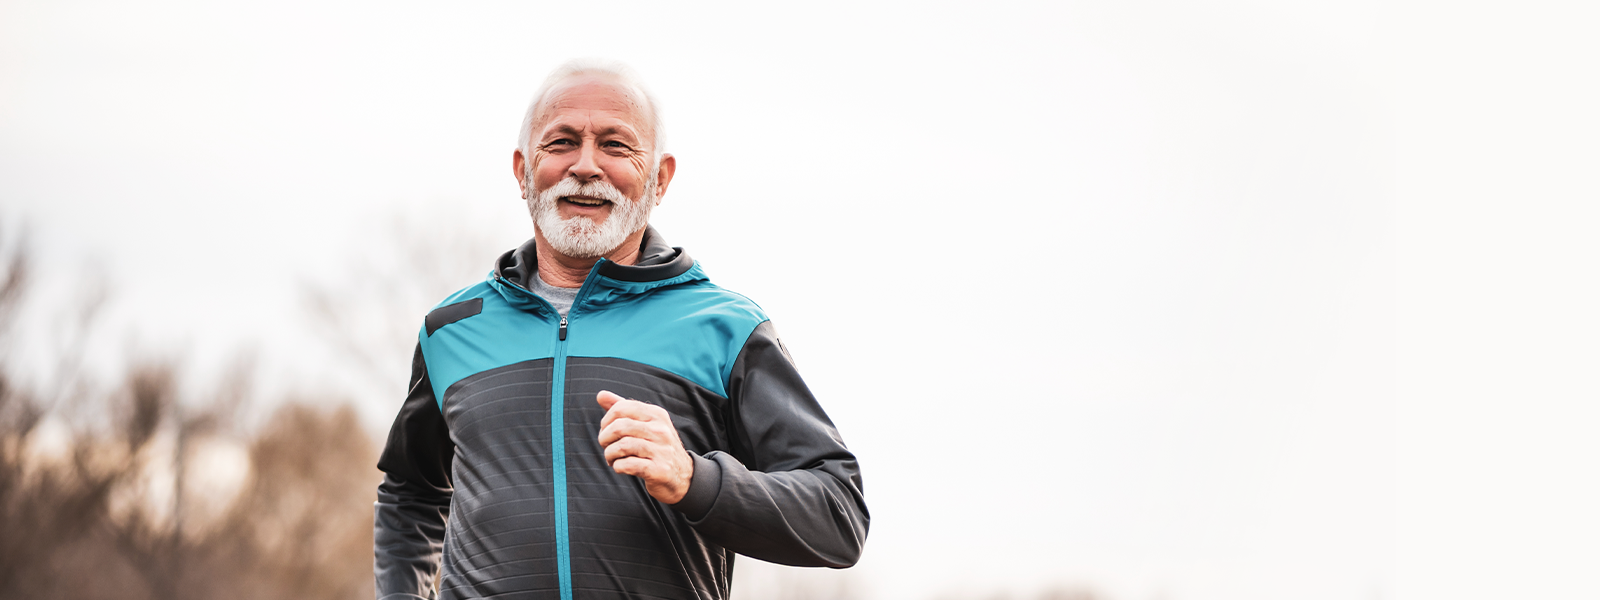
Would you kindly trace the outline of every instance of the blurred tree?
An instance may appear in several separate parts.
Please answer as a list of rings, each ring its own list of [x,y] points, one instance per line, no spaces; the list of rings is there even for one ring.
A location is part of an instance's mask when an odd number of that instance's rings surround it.
[[[451,210],[451,205],[440,203],[427,209],[399,212],[378,222],[385,224],[379,243],[362,246],[348,257],[349,264],[336,280],[304,281],[301,287],[302,306],[315,334],[324,342],[334,358],[336,373],[323,373],[342,380],[340,385],[375,415],[372,422],[387,427],[405,394],[410,371],[412,351],[424,315],[452,292],[484,279],[498,255],[521,241],[494,235],[482,235],[467,216]]]
[[[110,392],[96,393],[77,357],[59,357],[47,378],[32,371],[30,385],[18,385],[18,356],[45,351],[43,343],[22,343],[17,331],[35,283],[29,246],[13,229],[0,229],[0,484],[0,598],[307,599],[371,597],[371,510],[376,482],[376,443],[364,432],[348,402],[338,396],[285,399],[264,425],[251,432],[238,419],[249,392],[250,359],[241,361],[218,389],[185,400],[180,393],[180,363],[149,359],[125,370]],[[91,293],[78,309],[67,312],[74,334],[48,350],[79,354],[105,295]],[[245,448],[241,461],[215,460],[229,448]],[[221,487],[207,483],[231,478],[237,485]]]

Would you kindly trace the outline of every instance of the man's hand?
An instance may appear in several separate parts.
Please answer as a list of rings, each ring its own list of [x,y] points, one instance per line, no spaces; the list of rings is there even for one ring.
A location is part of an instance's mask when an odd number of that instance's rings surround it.
[[[599,391],[597,401],[607,412],[601,422],[601,429],[598,439],[607,462],[616,473],[635,476],[643,480],[649,495],[666,504],[677,504],[687,492],[693,472],[693,462],[682,443],[667,411],[661,407],[625,398],[608,391]]]

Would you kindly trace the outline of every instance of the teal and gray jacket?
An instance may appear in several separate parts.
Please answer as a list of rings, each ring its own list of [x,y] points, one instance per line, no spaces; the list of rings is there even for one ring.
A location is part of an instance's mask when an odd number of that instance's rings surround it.
[[[858,561],[869,525],[857,460],[799,376],[766,317],[751,300],[713,285],[696,262],[648,228],[636,266],[601,260],[592,268],[566,318],[529,290],[536,258],[532,241],[502,256],[488,280],[455,293],[426,317],[414,358],[411,386],[378,464],[386,476],[378,489],[374,536],[378,598],[433,598],[433,579],[438,568],[440,598],[617,598],[726,599],[735,553],[787,565],[845,567]],[[639,479],[611,471],[597,442],[603,411],[594,399],[601,389],[666,408],[695,464],[690,489],[679,503],[669,506],[652,499]]]

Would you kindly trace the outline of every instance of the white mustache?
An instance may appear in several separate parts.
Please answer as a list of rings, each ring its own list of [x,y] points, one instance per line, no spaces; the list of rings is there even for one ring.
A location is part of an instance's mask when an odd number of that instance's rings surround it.
[[[570,178],[563,178],[554,185],[539,192],[539,201],[552,203],[562,197],[575,196],[583,196],[601,199],[617,204],[633,202],[613,186],[603,181],[594,181],[582,183]]]

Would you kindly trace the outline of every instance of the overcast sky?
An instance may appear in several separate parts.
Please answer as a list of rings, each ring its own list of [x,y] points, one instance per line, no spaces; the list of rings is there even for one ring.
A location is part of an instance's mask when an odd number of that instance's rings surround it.
[[[214,366],[235,348],[255,344],[279,389],[312,389],[346,366],[299,309],[307,285],[358,281],[364,264],[390,282],[403,318],[369,322],[404,340],[436,298],[414,298],[404,248],[436,249],[464,261],[433,285],[467,286],[531,232],[509,165],[526,100],[550,68],[574,56],[606,56],[632,63],[660,96],[678,172],[654,223],[703,263],[714,281],[755,298],[773,317],[807,379],[862,460],[873,526],[865,560],[847,575],[881,599],[1085,583],[1120,599],[1369,599],[1456,588],[1527,591],[1559,580],[1548,575],[1397,580],[1394,545],[1453,539],[1471,548],[1472,511],[1457,504],[1480,472],[1424,441],[1439,435],[1487,461],[1475,432],[1519,417],[1459,408],[1481,381],[1511,389],[1521,376],[1473,379],[1504,365],[1531,375],[1546,363],[1483,359],[1458,348],[1478,342],[1530,343],[1570,362],[1545,376],[1534,414],[1567,427],[1555,438],[1520,429],[1528,442],[1557,444],[1503,463],[1499,475],[1544,490],[1521,466],[1558,454],[1594,474],[1593,411],[1563,412],[1595,393],[1594,311],[1595,120],[1594,45],[1565,14],[1386,10],[1368,2],[1113,2],[1024,5],[813,3],[797,6],[537,3],[141,2],[0,1],[0,217],[29,220],[48,270],[66,280],[109,279],[117,296],[111,324],[130,338]],[[1574,315],[1558,338],[1526,338],[1539,328],[1486,325],[1472,316],[1528,298]],[[1564,110],[1561,134],[1476,119],[1517,102]],[[403,380],[356,396],[375,434],[393,417]],[[1510,213],[1497,205],[1542,170],[1561,172]],[[1524,293],[1503,296],[1471,276],[1494,264]],[[1476,153],[1486,139],[1529,144],[1557,164],[1504,150]],[[1547,490],[1580,513],[1596,494],[1576,484]],[[375,348],[403,379],[409,349]],[[1454,559],[1420,558],[1417,573],[1445,573]],[[1546,549],[1567,537],[1526,539],[1509,525],[1498,532]],[[1597,533],[1600,523],[1562,518],[1554,525]],[[1482,83],[1485,68],[1527,96]],[[1539,277],[1577,270],[1556,289]],[[386,287],[350,301],[382,304]],[[1561,555],[1592,567],[1595,552]]]

